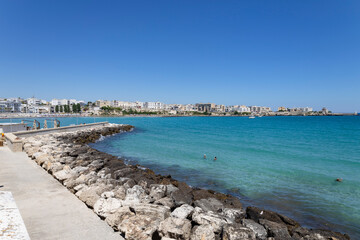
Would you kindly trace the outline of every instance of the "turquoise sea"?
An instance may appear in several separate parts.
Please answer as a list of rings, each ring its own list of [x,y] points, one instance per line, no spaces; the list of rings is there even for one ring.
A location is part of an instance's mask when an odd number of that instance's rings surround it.
[[[136,127],[133,132],[112,136],[93,144],[96,149],[125,158],[130,162],[137,163],[150,168],[158,173],[172,176],[193,186],[212,189],[237,196],[241,199],[245,206],[253,205],[277,211],[295,219],[305,226],[315,228],[326,228],[347,233],[354,239],[360,239],[360,116],[343,116],[339,117],[266,117],[251,119],[243,117],[178,117],[160,118],[156,117],[88,118],[60,118],[62,126],[76,123],[105,121],[130,124]],[[343,178],[343,182],[336,182],[335,178]],[[212,161],[216,155],[218,161]],[[202,158],[205,153],[208,159]]]

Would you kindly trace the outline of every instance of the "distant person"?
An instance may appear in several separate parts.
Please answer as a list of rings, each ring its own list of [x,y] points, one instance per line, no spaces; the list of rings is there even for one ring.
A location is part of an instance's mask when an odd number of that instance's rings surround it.
[[[205,153],[203,157],[205,160],[207,157]]]
[[[344,180],[341,178],[337,178],[336,181],[338,182],[342,182]]]
[[[217,159],[216,155],[214,158],[214,161],[218,160]]]

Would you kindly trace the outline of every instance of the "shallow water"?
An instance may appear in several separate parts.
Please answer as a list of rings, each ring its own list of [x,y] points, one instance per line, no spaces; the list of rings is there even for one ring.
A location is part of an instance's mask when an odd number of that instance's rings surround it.
[[[320,227],[348,233],[355,239],[360,239],[360,116],[344,116],[340,117],[265,117],[252,119],[241,117],[190,117],[168,118],[60,118],[62,125],[85,122],[104,121],[132,124],[137,128],[132,132],[105,138],[93,145],[96,149],[118,156],[124,157],[131,161],[150,168],[161,174],[171,174],[174,178],[184,181],[193,186],[212,189],[238,196],[245,205],[254,205],[278,211],[297,220],[302,224],[309,227]],[[344,180],[340,183],[334,180],[340,177]],[[207,154],[207,159],[203,159],[203,154]],[[213,162],[215,155],[218,160]]]

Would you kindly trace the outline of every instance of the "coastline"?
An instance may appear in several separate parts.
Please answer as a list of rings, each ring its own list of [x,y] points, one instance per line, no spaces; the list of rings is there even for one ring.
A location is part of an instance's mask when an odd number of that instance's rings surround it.
[[[156,175],[152,170],[144,168],[139,165],[126,165],[122,159],[99,151],[88,146],[88,143],[97,141],[100,137],[131,130],[133,126],[109,124],[109,126],[102,128],[95,128],[91,131],[79,131],[71,133],[52,134],[44,138],[31,137],[27,139],[23,149],[41,166],[56,178],[83,201],[114,228],[122,233],[126,238],[131,239],[130,228],[136,228],[133,223],[137,221],[143,221],[149,216],[149,212],[161,212],[161,216],[151,220],[158,222],[144,238],[153,237],[155,233],[166,236],[170,230],[159,229],[164,221],[179,221],[174,219],[173,212],[183,212],[187,209],[191,210],[180,224],[185,226],[194,225],[191,229],[195,238],[196,232],[213,232],[214,236],[222,237],[234,233],[247,235],[250,239],[272,237],[276,239],[300,239],[307,236],[316,239],[315,235],[340,239],[349,239],[349,236],[324,230],[314,230],[303,228],[295,221],[277,213],[254,207],[248,207],[245,212],[238,198],[228,195],[208,190],[192,188],[185,183],[179,182],[169,176]],[[125,221],[128,225],[119,228],[119,222],[115,220],[124,215],[129,216],[132,207],[137,217],[143,212],[144,217]],[[118,210],[109,209],[109,205],[120,204],[123,212],[119,215]],[[138,205],[145,205],[150,209],[136,211]],[[53,141],[53,145],[47,143]],[[99,162],[99,158],[104,160]],[[254,226],[258,230],[253,230]]]
[[[91,118],[114,117],[118,118],[137,117],[147,117],[151,118],[164,117],[243,117],[247,118],[251,115],[225,115],[221,114],[207,115],[196,114],[192,115],[174,114],[176,115],[168,114],[154,114],[150,115],[146,114],[130,114],[126,115],[106,114],[97,115],[79,114],[23,114],[11,113],[9,114],[0,114],[0,119],[15,119],[38,118],[77,118],[77,117],[81,118],[86,117]],[[340,116],[360,116],[360,114],[350,113],[341,113],[319,114],[292,114],[286,115],[280,114],[274,113],[276,114],[261,115],[264,117],[310,117],[319,116],[323,117]]]

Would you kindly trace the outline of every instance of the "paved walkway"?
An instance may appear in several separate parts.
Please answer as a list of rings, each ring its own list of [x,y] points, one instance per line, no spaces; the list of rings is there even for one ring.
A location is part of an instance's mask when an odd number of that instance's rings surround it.
[[[0,147],[0,191],[11,191],[22,216],[31,239],[52,240],[64,239],[68,240],[89,239],[104,239],[113,240],[123,239],[120,234],[115,232],[89,208],[74,195],[32,160],[23,152],[12,153],[7,147]]]

